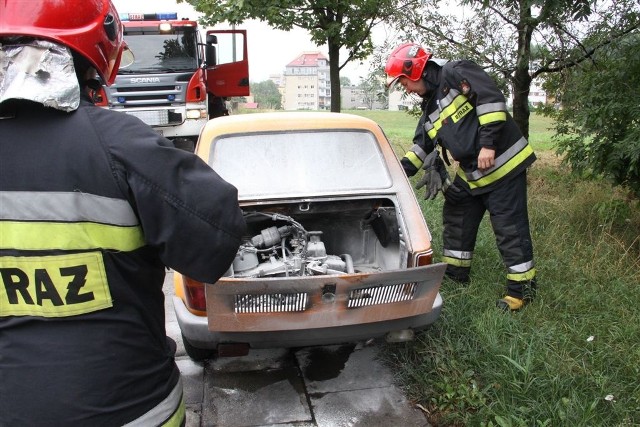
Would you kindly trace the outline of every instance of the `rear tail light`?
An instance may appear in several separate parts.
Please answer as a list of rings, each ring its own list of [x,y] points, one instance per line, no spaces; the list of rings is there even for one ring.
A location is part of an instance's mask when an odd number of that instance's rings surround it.
[[[204,315],[206,312],[206,306],[205,287],[204,283],[191,279],[185,276],[182,276],[183,281],[185,302],[188,309],[196,314]]]
[[[413,259],[413,265],[408,266],[410,267],[417,267],[432,264],[433,260],[432,259],[432,251],[427,251],[429,252],[419,252],[414,254]]]

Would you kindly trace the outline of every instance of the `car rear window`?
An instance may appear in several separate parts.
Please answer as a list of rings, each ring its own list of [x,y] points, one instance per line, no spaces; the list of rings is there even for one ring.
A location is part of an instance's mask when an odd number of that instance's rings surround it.
[[[238,188],[240,198],[251,198],[268,196],[329,194],[339,192],[348,192],[389,188],[392,184],[381,150],[373,134],[365,131],[328,130],[330,131],[289,132],[240,134],[219,137],[211,146],[210,165],[218,174]]]

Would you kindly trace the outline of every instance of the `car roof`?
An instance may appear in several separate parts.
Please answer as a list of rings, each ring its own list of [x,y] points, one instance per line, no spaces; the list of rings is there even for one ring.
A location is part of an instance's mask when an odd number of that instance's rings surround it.
[[[214,132],[215,134],[260,132],[282,130],[285,123],[287,130],[304,130],[346,128],[367,129],[376,131],[380,129],[378,124],[373,120],[353,114],[325,112],[290,112],[283,112],[251,113],[220,117],[209,121],[203,129],[201,139],[210,132]]]

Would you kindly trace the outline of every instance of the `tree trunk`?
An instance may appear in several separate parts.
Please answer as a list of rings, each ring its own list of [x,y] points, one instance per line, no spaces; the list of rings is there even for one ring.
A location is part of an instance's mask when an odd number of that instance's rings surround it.
[[[529,65],[531,58],[531,46],[532,34],[535,27],[532,22],[531,9],[527,5],[526,0],[520,0],[520,18],[518,28],[518,47],[516,65],[513,82],[513,117],[516,123],[519,127],[525,138],[529,138],[529,115],[530,115],[528,98],[532,79],[529,73]]]
[[[513,117],[516,123],[519,127],[525,138],[528,139],[529,133],[529,117],[530,115],[528,97],[530,90],[531,79],[528,72],[528,66],[522,70],[519,66],[516,70],[513,86]]]
[[[340,59],[339,52],[340,46],[330,38],[327,40],[329,55],[329,69],[331,97],[331,112],[341,112],[341,97],[340,74],[340,67],[339,69]]]

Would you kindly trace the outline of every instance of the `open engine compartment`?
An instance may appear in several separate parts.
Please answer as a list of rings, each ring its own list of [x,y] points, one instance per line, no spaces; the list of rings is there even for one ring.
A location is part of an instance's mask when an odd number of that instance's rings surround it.
[[[300,201],[293,203],[245,207],[243,209],[248,227],[248,233],[239,250],[227,276],[239,278],[281,277],[377,272],[407,268],[407,246],[403,237],[403,221],[395,202],[388,198],[364,198],[347,200]]]

